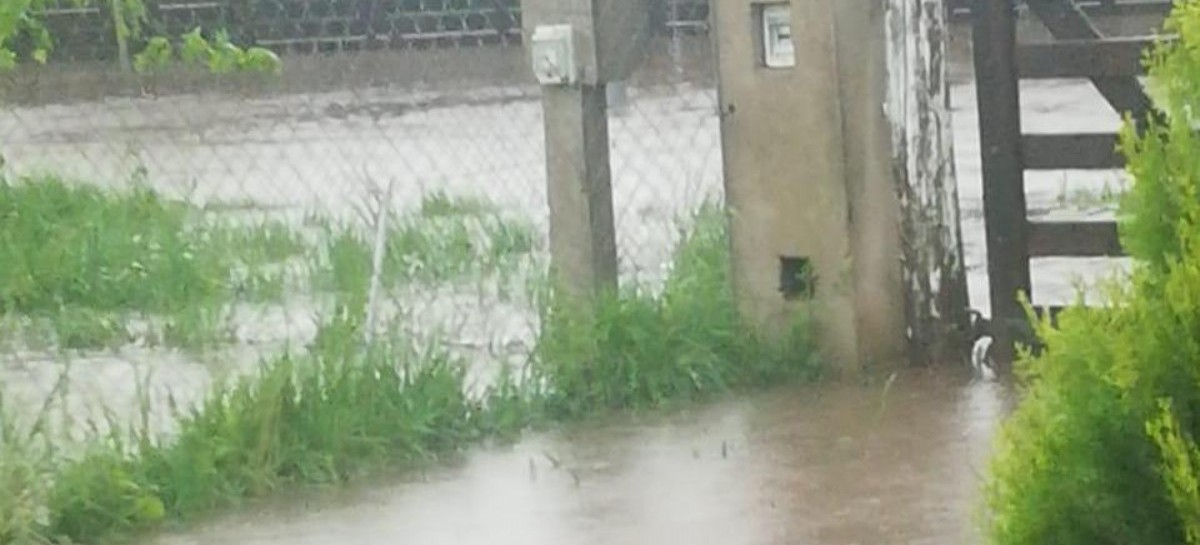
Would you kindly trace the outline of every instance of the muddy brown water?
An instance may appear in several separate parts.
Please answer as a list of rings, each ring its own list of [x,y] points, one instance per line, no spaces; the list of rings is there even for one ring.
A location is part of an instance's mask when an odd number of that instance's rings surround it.
[[[425,544],[562,543],[865,544],[977,542],[971,518],[994,427],[1009,407],[1008,394],[992,383],[914,375],[899,379],[885,397],[880,388],[801,389],[729,402],[655,421],[610,423],[574,431],[532,436],[513,447],[472,450],[465,461],[429,474],[425,480],[401,478],[364,488],[310,496],[306,501],[250,505],[206,524],[146,540],[154,544],[362,544],[408,542]],[[81,172],[120,172],[124,156],[111,143],[123,139],[150,158],[151,180],[195,178],[202,193],[284,205],[300,199],[336,210],[357,186],[318,182],[351,162],[371,165],[381,178],[405,179],[405,199],[431,188],[482,190],[505,207],[532,217],[543,233],[546,224],[539,108],[534,100],[436,108],[376,123],[368,129],[317,115],[315,122],[299,114],[311,109],[264,101],[238,107],[281,110],[296,117],[257,126],[249,115],[203,136],[204,146],[185,147],[189,122],[215,111],[244,112],[213,99],[181,98],[152,103],[119,100],[104,107],[61,106],[9,112],[4,118],[5,152],[12,165],[54,164]],[[623,265],[657,271],[674,240],[668,219],[721,187],[719,135],[711,88],[680,86],[669,94],[631,89],[630,114],[613,119],[614,176]],[[76,356],[74,396],[134,408],[134,366],[153,368],[158,395],[169,389],[179,398],[203,393],[212,364],[150,350]],[[988,310],[974,89],[958,83],[953,89],[955,141],[972,304]],[[1029,132],[1112,130],[1118,121],[1084,82],[1039,82],[1023,86]],[[527,340],[534,330],[519,308],[452,294],[426,294],[413,319],[420,323],[449,323],[466,315],[479,318],[453,331],[463,339],[503,343]],[[1115,173],[1031,173],[1027,180],[1031,217],[1110,218],[1112,210],[1063,202],[1064,191],[1121,183]],[[1039,260],[1034,267],[1034,300],[1042,304],[1070,301],[1072,277],[1094,278],[1112,269],[1112,260]],[[0,378],[34,408],[59,374],[53,358],[16,353],[4,358]],[[245,336],[267,341],[294,336],[302,320],[284,311]],[[149,140],[128,129],[157,116],[184,124]],[[439,172],[438,185],[426,185],[416,172]],[[391,100],[382,93],[349,98],[362,102]],[[286,192],[279,187],[294,174],[303,177]],[[451,154],[463,142],[480,153]],[[339,146],[350,133],[358,139],[356,146]],[[221,174],[237,171],[240,177],[232,182]],[[78,124],[78,136],[63,137]]]
[[[993,431],[1012,405],[1012,393],[994,383],[916,373],[901,376],[891,387],[849,385],[794,389],[729,401],[664,417],[597,423],[527,437],[512,447],[471,449],[463,460],[419,476],[407,475],[354,488],[252,504],[203,524],[144,540],[154,545],[261,544],[550,544],[565,543],[834,544],[977,543],[972,516]],[[118,180],[139,164],[160,189],[200,200],[228,200],[289,209],[311,207],[347,216],[372,181],[397,180],[396,206],[413,205],[427,190],[478,192],[547,231],[541,114],[535,91],[502,88],[480,91],[463,103],[423,105],[423,93],[375,88],[310,92],[247,101],[204,95],[21,107],[0,111],[0,149],[12,169],[53,167],[66,173]],[[660,273],[676,239],[675,218],[721,190],[722,169],[715,91],[702,78],[695,84],[631,87],[627,111],[611,119],[615,203],[623,273]],[[152,369],[154,395],[195,398],[207,389],[214,364],[179,354],[135,347],[113,353],[75,354],[69,409],[97,404],[134,414],[137,368]],[[488,296],[447,291],[402,299],[417,324],[446,326],[460,344],[527,346],[536,330],[529,309]],[[953,85],[956,161],[973,306],[988,311],[975,92],[968,82]],[[1022,84],[1025,129],[1030,132],[1109,131],[1119,123],[1087,82],[1046,81]],[[1045,172],[1026,176],[1031,218],[1100,219],[1111,217],[1111,207],[1071,201],[1072,192],[1122,185],[1117,173]],[[57,355],[8,351],[0,359],[0,380],[24,406],[38,407],[61,370]],[[246,316],[238,332],[247,352],[312,336],[311,310],[298,303]],[[1071,301],[1073,278],[1095,279],[1120,264],[1111,260],[1041,259],[1034,263],[1034,301],[1044,305]],[[220,353],[217,359],[254,360]]]
[[[369,545],[387,543],[521,545],[682,543],[724,545],[827,544],[926,544],[975,543],[978,538],[972,516],[977,504],[977,475],[982,471],[996,422],[1012,405],[1010,390],[992,382],[915,372],[899,376],[889,387],[884,384],[788,389],[663,416],[625,419],[530,436],[514,446],[478,449],[460,463],[414,478],[403,478],[365,488],[253,507],[197,528],[152,540],[154,545],[295,544]]]
[[[427,544],[766,544],[939,544],[980,542],[975,519],[980,484],[996,427],[1012,406],[1013,393],[996,383],[913,372],[899,377],[891,387],[848,385],[796,389],[722,403],[670,417],[586,425],[581,429],[529,436],[512,447],[472,450],[464,461],[417,478],[403,477],[361,488],[249,506],[211,522],[147,540],[154,545],[365,544],[403,542]],[[957,163],[973,304],[987,311],[987,299],[974,89],[967,82],[953,86]],[[1049,82],[1024,84],[1028,130],[1035,132],[1112,130],[1118,122],[1086,82]],[[1118,173],[1031,173],[1027,182],[1031,216],[1085,219],[1111,218],[1111,209],[1069,202],[1070,191],[1122,184]],[[1096,279],[1120,264],[1109,260],[1050,260],[1034,263],[1035,301],[1069,302],[1074,278]],[[705,180],[719,181],[719,160],[707,165]]]

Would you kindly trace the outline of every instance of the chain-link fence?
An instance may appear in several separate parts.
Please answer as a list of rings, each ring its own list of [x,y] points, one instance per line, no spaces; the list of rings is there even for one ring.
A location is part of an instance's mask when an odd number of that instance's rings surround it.
[[[373,300],[372,320],[439,340],[488,371],[494,362],[526,357],[537,334],[536,290],[546,273],[548,228],[544,131],[540,92],[527,68],[515,0],[223,0],[207,2],[149,2],[142,34],[177,37],[196,26],[227,30],[233,43],[270,47],[283,61],[280,75],[222,74],[180,69],[137,75],[121,68],[106,2],[83,7],[65,1],[46,12],[44,21],[57,42],[49,62],[4,74],[0,108],[0,154],[9,191],[5,246],[14,269],[4,280],[6,362],[1,380],[31,405],[56,386],[69,352],[73,402],[136,410],[138,390],[162,400],[203,393],[216,370],[251,368],[260,358],[319,340],[320,325],[356,294]],[[614,199],[622,280],[654,283],[667,268],[683,222],[705,199],[721,198],[721,160],[715,87],[703,2],[662,2],[650,52],[635,75],[612,89],[609,122]],[[232,286],[212,286],[230,270]],[[136,387],[149,370],[150,390]],[[111,191],[98,196],[82,189],[90,186]]]
[[[521,43],[521,8],[518,0],[218,0],[205,1],[151,0],[134,4],[147,35],[178,35],[200,27],[227,31],[235,42],[269,47],[277,51],[305,53],[397,49],[426,50],[432,48],[513,45]],[[116,60],[118,46],[113,27],[113,3],[79,3],[72,0],[46,0],[38,16],[57,38],[56,56],[67,60]],[[650,3],[652,22],[661,32],[676,34],[702,32],[707,28],[708,0],[655,0]]]

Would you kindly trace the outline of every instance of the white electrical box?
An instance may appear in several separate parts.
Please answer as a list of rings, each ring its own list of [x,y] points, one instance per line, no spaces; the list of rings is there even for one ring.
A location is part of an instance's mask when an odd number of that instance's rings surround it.
[[[795,61],[794,46],[792,36],[791,10],[789,4],[770,4],[762,7],[762,19],[763,27],[762,32],[764,59],[764,64],[769,68],[783,68],[794,67]]]
[[[576,83],[579,75],[574,50],[573,28],[569,25],[538,25],[532,33],[530,49],[532,57],[532,68],[540,85],[555,86],[572,85]]]

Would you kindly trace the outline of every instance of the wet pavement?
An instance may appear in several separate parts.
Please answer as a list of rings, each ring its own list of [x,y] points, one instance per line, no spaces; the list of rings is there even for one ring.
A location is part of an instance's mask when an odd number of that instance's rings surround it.
[[[997,420],[1011,407],[1011,394],[997,383],[913,372],[886,384],[788,389],[659,417],[583,424],[577,429],[534,435],[513,446],[475,450],[462,462],[414,478],[279,503],[247,506],[241,512],[184,532],[147,541],[155,545],[378,544],[387,543],[521,545],[686,543],[702,545],[865,544],[940,544],[977,542],[971,515],[976,506],[976,486]]]

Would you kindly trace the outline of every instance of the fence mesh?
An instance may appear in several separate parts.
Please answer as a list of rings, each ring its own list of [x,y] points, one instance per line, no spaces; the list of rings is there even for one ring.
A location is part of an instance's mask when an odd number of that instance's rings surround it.
[[[526,358],[537,334],[536,289],[546,272],[548,229],[544,132],[540,93],[525,65],[516,0],[224,0],[148,3],[143,34],[177,36],[198,26],[227,29],[233,42],[268,47],[280,54],[283,70],[278,76],[171,71],[139,77],[121,69],[108,8],[51,2],[43,16],[57,43],[49,61],[0,76],[0,159],[8,188],[65,187],[60,193],[9,190],[7,257],[30,273],[25,284],[6,276],[4,341],[7,355],[0,382],[30,406],[53,390],[66,365],[84,380],[73,380],[70,402],[136,413],[140,393],[166,404],[201,394],[218,371],[248,369],[263,357],[318,341],[319,325],[353,294],[369,293],[376,240],[386,248],[378,289],[380,323],[436,338],[487,372],[499,361]],[[721,161],[716,98],[704,2],[663,1],[650,51],[634,75],[612,90],[608,128],[622,281],[654,283],[668,267],[683,221],[706,200],[721,197]],[[199,259],[219,277],[227,264],[237,280],[226,291],[179,263]],[[14,219],[32,214],[69,224],[55,232]],[[170,202],[155,204],[127,196],[146,188]],[[186,219],[187,234],[163,238],[177,215]],[[67,242],[89,249],[80,256],[46,249]],[[66,193],[95,186],[113,192],[101,197]],[[384,208],[389,212],[383,238],[377,237]]]

